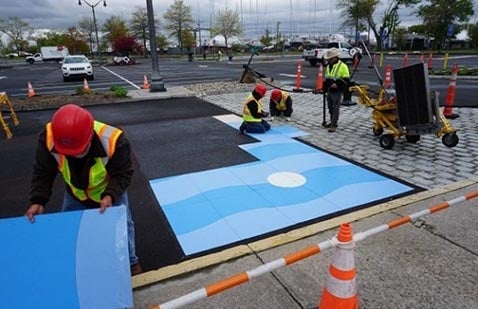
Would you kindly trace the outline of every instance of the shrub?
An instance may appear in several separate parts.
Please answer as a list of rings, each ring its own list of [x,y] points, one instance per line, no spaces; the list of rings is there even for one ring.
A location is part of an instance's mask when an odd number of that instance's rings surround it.
[[[128,93],[128,90],[125,88],[121,86],[118,86],[114,85],[116,86],[111,86],[110,89],[114,94],[117,97],[126,97]]]

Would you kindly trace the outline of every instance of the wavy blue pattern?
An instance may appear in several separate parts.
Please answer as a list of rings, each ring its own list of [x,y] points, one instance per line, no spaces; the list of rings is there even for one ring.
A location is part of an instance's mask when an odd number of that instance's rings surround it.
[[[403,193],[410,192],[413,188],[316,149],[291,138],[305,133],[290,126],[272,127],[271,133],[252,135],[261,142],[239,146],[257,157],[260,161],[201,172],[153,180],[149,182],[185,253],[192,254],[294,225],[306,221]],[[283,187],[269,183],[268,177],[279,172],[297,173],[306,179],[305,184],[297,187]],[[238,126],[234,122],[231,126]]]

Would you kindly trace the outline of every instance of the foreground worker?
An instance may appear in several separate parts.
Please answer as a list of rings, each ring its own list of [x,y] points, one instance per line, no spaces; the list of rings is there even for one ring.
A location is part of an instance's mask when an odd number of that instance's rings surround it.
[[[286,121],[290,121],[290,118],[293,111],[292,106],[292,98],[288,92],[279,90],[280,89],[274,89],[271,94],[269,108],[270,106],[270,120],[273,121],[275,116],[279,116],[283,115],[285,117]]]
[[[325,90],[327,98],[327,104],[330,117],[330,123],[324,126],[328,128],[328,132],[335,132],[338,126],[339,115],[340,107],[344,92],[350,77],[350,73],[346,64],[339,60],[339,51],[335,48],[330,48],[327,52],[324,58],[328,63],[325,72]]]
[[[29,218],[30,222],[34,222],[34,215],[45,213],[45,206],[51,197],[53,184],[58,172],[62,174],[66,187],[63,200],[62,211],[82,210],[94,208],[99,208],[102,214],[109,207],[123,205],[127,205],[127,223],[129,256],[132,276],[142,272],[138,259],[135,253],[135,236],[134,225],[128,205],[127,189],[131,182],[133,172],[130,143],[121,130],[103,123],[94,120],[92,115],[85,109],[73,104],[68,104],[58,109],[54,114],[51,120],[39,134],[29,200],[31,205],[25,214]]]
[[[266,95],[267,89],[263,84],[258,84],[247,98],[245,102],[243,107],[243,111],[242,115],[243,121],[239,129],[242,134],[246,131],[246,132],[251,133],[264,133],[270,129],[270,124],[262,118],[269,116],[267,112],[263,111],[262,103],[261,99]]]

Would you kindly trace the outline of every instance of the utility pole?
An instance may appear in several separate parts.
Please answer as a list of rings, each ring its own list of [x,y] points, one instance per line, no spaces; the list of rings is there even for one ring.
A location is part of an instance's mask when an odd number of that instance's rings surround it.
[[[146,0],[147,6],[148,23],[150,36],[149,38],[150,42],[151,55],[152,65],[152,70],[150,88],[150,92],[162,92],[166,91],[162,77],[160,76],[158,60],[156,38],[156,34],[154,22],[154,14],[153,9],[152,0]]]

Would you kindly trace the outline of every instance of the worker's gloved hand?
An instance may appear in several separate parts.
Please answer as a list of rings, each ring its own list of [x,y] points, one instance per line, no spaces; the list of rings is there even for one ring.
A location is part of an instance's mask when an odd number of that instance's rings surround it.
[[[34,216],[38,214],[43,214],[44,212],[44,206],[39,204],[32,204],[26,212],[25,215],[26,216],[28,217],[29,221],[33,223],[35,220],[34,221]]]
[[[264,111],[262,113],[263,117],[268,117],[269,115],[269,113]]]

